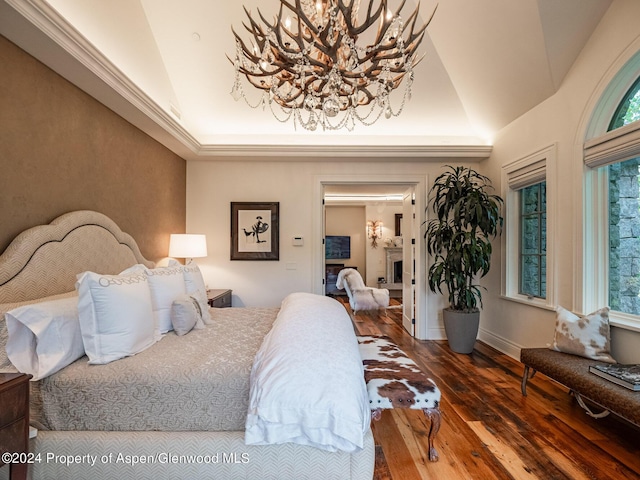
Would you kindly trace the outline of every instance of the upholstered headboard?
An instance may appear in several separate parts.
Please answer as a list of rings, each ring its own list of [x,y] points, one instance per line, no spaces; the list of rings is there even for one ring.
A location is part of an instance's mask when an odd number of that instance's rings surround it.
[[[48,225],[35,226],[19,234],[0,256],[0,303],[20,302],[75,290],[76,275],[85,271],[92,271],[105,274],[116,274],[132,265],[141,263],[153,268],[154,263],[143,257],[135,241],[129,234],[125,233],[108,217],[98,212],[85,210],[67,213],[55,219]]]

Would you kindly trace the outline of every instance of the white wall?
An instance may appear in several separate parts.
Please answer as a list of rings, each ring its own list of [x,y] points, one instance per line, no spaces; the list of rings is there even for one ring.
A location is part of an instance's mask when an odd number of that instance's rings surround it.
[[[209,257],[196,260],[210,288],[233,288],[233,306],[277,306],[287,294],[297,291],[321,293],[324,272],[322,268],[321,219],[321,183],[353,182],[410,184],[417,180],[420,184],[418,204],[425,204],[427,179],[442,172],[441,164],[456,164],[452,158],[421,162],[399,162],[393,158],[375,162],[353,161],[328,162],[324,159],[306,159],[279,162],[230,160],[226,161],[189,161],[187,168],[187,232],[207,234]],[[231,201],[280,202],[280,261],[230,261],[230,205]],[[437,324],[437,310],[441,303],[439,294],[427,302],[426,281],[423,289],[417,292],[420,314],[417,319],[418,338],[443,338],[442,327]],[[293,236],[303,236],[304,247],[293,247],[291,240]],[[424,212],[420,211],[418,222],[424,221]],[[417,262],[427,263],[424,257]]]
[[[608,83],[624,62],[640,49],[640,2],[633,0],[616,0],[612,5],[566,77],[557,94],[518,119],[501,131],[495,140],[491,158],[482,165],[482,170],[496,182],[500,179],[502,166],[553,144],[557,146],[557,163],[551,166],[551,174],[557,177],[558,191],[548,193],[558,199],[547,208],[555,208],[556,224],[548,227],[555,229],[556,275],[555,279],[557,303],[579,313],[582,305],[581,281],[582,197],[583,160],[582,150],[586,129],[596,103]],[[555,323],[555,312],[518,303],[500,297],[500,249],[497,243],[492,270],[484,283],[489,290],[483,297],[485,307],[481,316],[481,339],[517,357],[520,347],[544,346],[552,340]],[[640,333],[614,328],[612,334],[612,351],[618,361],[629,363],[640,363]]]

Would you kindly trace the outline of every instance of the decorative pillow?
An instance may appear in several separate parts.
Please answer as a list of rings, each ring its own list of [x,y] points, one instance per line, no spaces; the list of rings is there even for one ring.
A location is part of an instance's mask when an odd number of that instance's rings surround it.
[[[7,312],[5,316],[8,333],[8,339],[6,347],[7,356],[15,367],[21,372],[33,375],[33,380],[37,380],[47,377],[81,357],[85,354],[78,316],[78,297],[71,297],[23,306]]]
[[[183,267],[184,275],[184,279],[186,287],[186,293],[193,296],[199,303],[202,314],[202,319],[205,324],[211,324],[212,320],[209,311],[206,287],[202,274],[197,264],[192,263]]]
[[[154,315],[158,326],[158,333],[163,334],[173,329],[171,317],[171,310],[173,301],[177,298],[187,293],[184,280],[183,267],[165,267],[145,270],[148,277],[148,282],[150,290]]]
[[[201,329],[205,327],[201,316],[200,307],[196,299],[190,295],[184,294],[174,300],[171,309],[171,320],[175,333],[180,336],[184,335],[193,329]]]
[[[119,275],[102,275],[91,272],[86,272],[79,275],[76,287],[79,293],[78,309],[80,325],[85,352],[89,358],[89,364],[103,364],[138,353],[153,345],[157,340],[155,333],[156,329],[147,274]]]
[[[33,300],[19,302],[0,304],[0,372],[16,372],[16,369],[9,359],[6,352],[6,347],[8,339],[8,333],[5,318],[6,311],[7,312],[22,306],[65,298],[73,297],[77,297],[77,292],[74,291]]]
[[[605,307],[584,317],[579,317],[559,306],[557,310],[556,321],[556,326],[553,343],[550,347],[553,350],[576,355],[600,361],[611,363],[617,363],[610,354],[610,339],[609,308]]]

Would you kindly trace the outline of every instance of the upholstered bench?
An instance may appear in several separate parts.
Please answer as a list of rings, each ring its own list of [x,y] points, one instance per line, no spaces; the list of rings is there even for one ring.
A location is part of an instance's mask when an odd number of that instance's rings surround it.
[[[640,392],[635,392],[600,377],[589,372],[589,366],[601,363],[597,361],[570,354],[554,351],[548,348],[525,348],[521,350],[520,358],[524,366],[521,388],[523,395],[527,396],[526,389],[527,381],[539,372],[567,387],[590,416],[600,418],[611,412],[640,427]],[[583,401],[582,396],[594,404],[605,410],[599,413],[593,413]]]
[[[434,444],[434,439],[440,427],[441,415],[439,407],[441,394],[435,383],[421,371],[417,364],[386,336],[358,336],[360,353],[363,361],[365,378],[373,420],[379,420],[383,409],[402,408],[423,410],[426,416],[430,421],[430,428],[428,436],[429,456],[429,461],[438,461],[438,456]]]

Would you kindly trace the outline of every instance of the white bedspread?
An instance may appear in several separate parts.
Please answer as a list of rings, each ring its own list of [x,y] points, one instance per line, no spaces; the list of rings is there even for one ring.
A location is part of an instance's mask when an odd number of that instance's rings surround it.
[[[363,447],[365,434],[369,428],[370,415],[361,359],[355,334],[348,314],[340,303],[328,297],[304,293],[294,293],[285,299],[274,325],[256,355],[251,375],[250,403],[246,425],[245,442],[250,445],[277,444],[289,442],[312,446],[330,451],[342,450],[348,452],[358,451]]]

